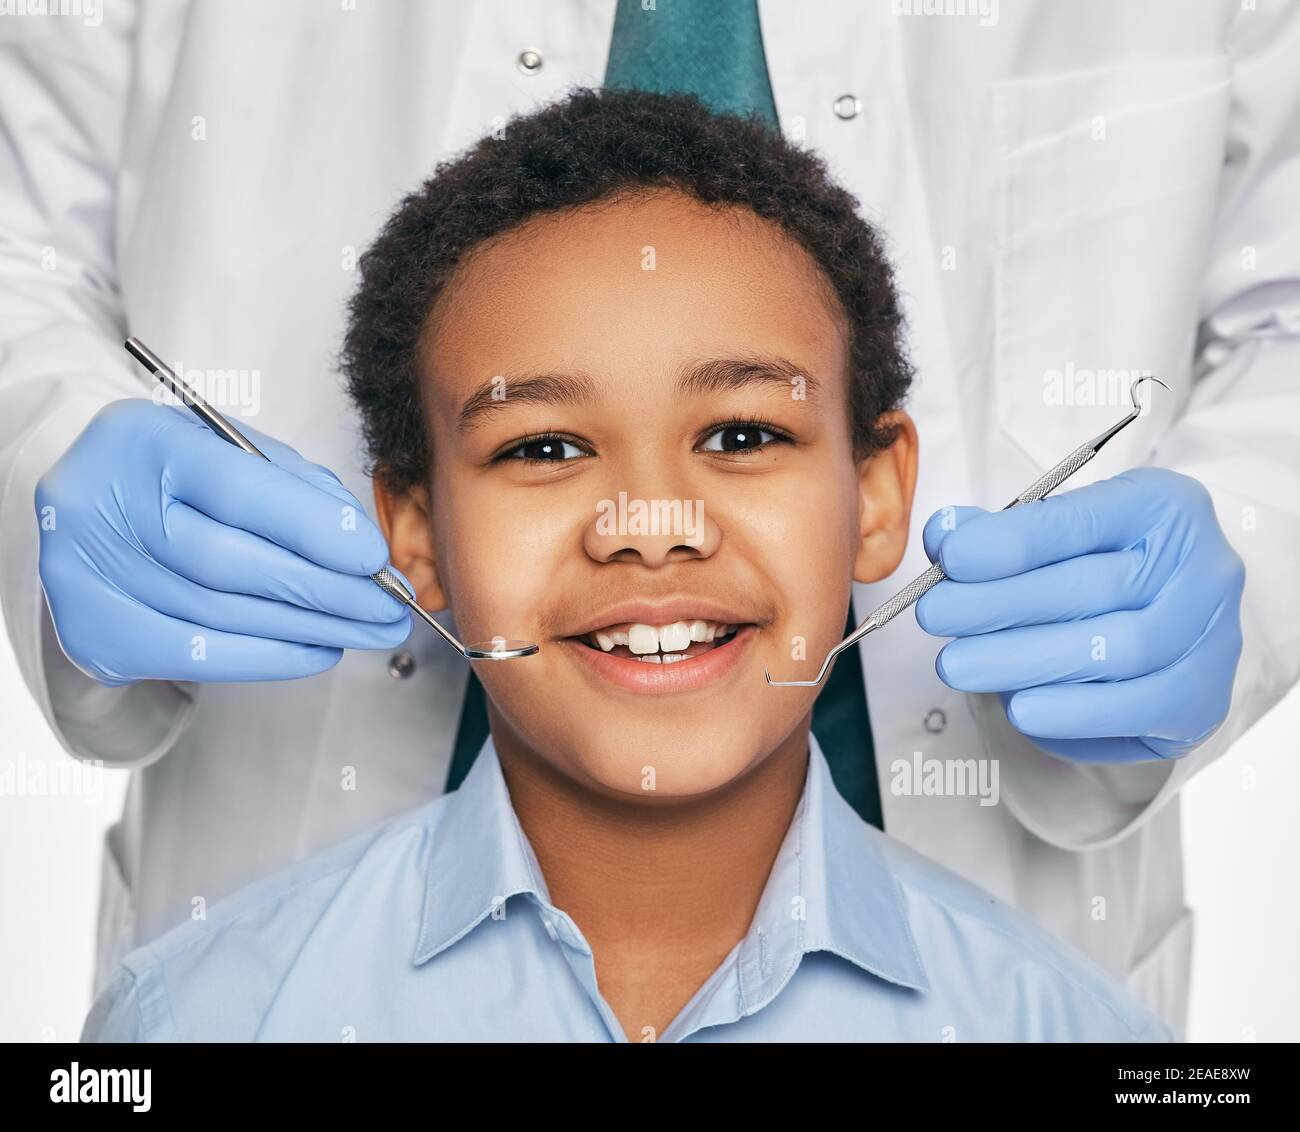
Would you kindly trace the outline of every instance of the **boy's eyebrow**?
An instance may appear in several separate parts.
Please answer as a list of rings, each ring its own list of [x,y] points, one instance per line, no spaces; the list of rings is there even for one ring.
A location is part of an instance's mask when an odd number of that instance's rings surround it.
[[[504,408],[511,402],[521,402],[543,404],[577,404],[589,401],[595,397],[596,384],[587,374],[543,374],[515,378],[495,377],[466,400],[460,411],[457,429],[462,432],[472,431],[487,415]]]
[[[587,403],[596,398],[597,382],[585,373],[532,375],[515,378],[495,377],[466,400],[459,413],[458,431],[470,432],[489,415],[513,402],[554,405]],[[752,357],[744,359],[715,359],[687,364],[679,371],[676,384],[679,392],[696,394],[732,390],[755,384],[775,384],[787,390],[801,381],[806,395],[814,395],[819,387],[817,380],[805,370],[788,360],[777,357]]]
[[[776,384],[787,390],[799,383],[808,394],[815,394],[820,386],[815,378],[804,369],[783,358],[758,356],[745,359],[719,359],[696,363],[683,367],[678,378],[678,389],[685,393],[705,393],[737,389],[753,384]]]

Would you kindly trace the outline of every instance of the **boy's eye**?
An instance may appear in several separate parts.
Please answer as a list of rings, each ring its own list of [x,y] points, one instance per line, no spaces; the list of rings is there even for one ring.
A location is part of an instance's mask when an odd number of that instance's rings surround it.
[[[699,451],[710,451],[728,453],[736,453],[753,451],[776,442],[786,441],[785,436],[752,422],[728,424],[716,427],[699,447]]]
[[[542,435],[527,438],[509,449],[501,452],[497,459],[515,459],[530,462],[562,462],[574,459],[588,454],[575,443],[557,435]]]

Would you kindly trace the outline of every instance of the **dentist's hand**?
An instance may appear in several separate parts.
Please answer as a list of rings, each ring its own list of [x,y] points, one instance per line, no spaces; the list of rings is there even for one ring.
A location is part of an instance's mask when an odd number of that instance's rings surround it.
[[[367,577],[387,563],[387,544],[357,499],[325,468],[308,462],[291,448],[250,429],[244,430],[271,462],[259,460],[224,441],[181,409],[130,398],[106,406],[36,486],[35,503],[40,535],[40,576],[61,645],[76,667],[108,686],[149,678],[205,682],[289,679],[316,674],[337,664],[344,648],[392,648],[410,633],[409,612]]]
[[[1241,641],[1239,613],[1245,570],[1220,529],[1209,494],[1196,480],[1161,468],[1142,468],[1031,504],[999,512],[947,507],[930,518],[924,533],[925,552],[949,575],[918,602],[915,615],[926,632],[955,639],[941,649],[935,667],[946,684],[960,691],[1001,693],[1010,723],[1045,750],[1083,762],[1124,762],[1179,757],[1209,736],[1227,716]]]

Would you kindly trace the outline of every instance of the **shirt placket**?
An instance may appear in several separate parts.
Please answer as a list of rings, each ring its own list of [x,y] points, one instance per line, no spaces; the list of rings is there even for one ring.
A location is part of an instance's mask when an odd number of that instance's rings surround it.
[[[592,950],[576,925],[568,915],[544,902],[538,901],[537,911],[547,935],[555,945],[602,1018],[612,1041],[624,1043],[628,1040],[618,1019],[599,991]]]

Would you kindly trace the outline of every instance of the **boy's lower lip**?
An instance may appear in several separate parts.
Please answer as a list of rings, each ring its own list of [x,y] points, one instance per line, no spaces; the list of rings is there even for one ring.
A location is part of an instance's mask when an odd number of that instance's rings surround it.
[[[652,694],[661,694],[694,690],[714,683],[735,667],[757,631],[754,625],[746,625],[724,644],[692,657],[670,664],[654,664],[626,658],[594,649],[574,638],[564,638],[561,643],[585,669],[609,683],[629,691]]]

